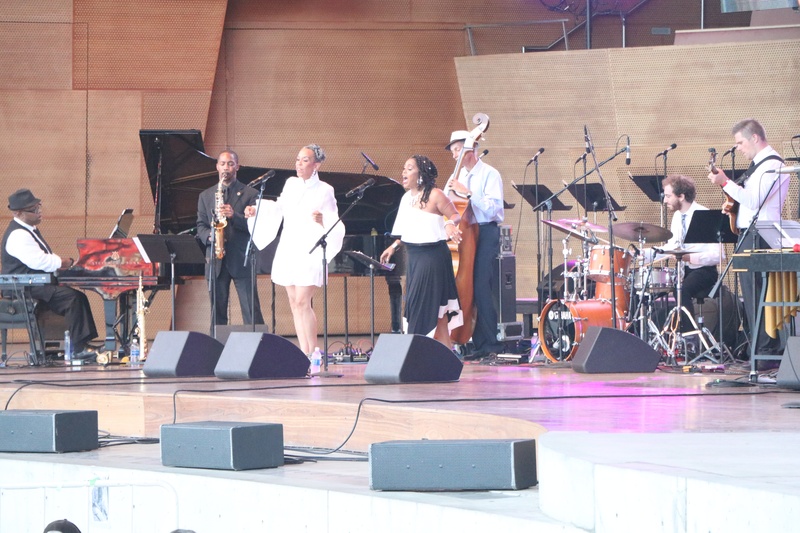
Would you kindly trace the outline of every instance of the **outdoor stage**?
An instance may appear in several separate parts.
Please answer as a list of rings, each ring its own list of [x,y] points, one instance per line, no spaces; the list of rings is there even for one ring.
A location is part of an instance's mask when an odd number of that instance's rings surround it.
[[[87,531],[168,531],[179,526],[200,532],[257,530],[386,531],[482,531],[486,529],[568,531],[718,531],[789,530],[800,521],[800,461],[797,457],[800,412],[785,405],[800,402],[800,395],[765,383],[755,386],[724,386],[736,381],[747,384],[747,365],[726,373],[690,374],[668,370],[645,374],[578,374],[568,364],[500,365],[466,363],[459,383],[372,385],[363,380],[364,364],[331,364],[329,371],[342,377],[277,380],[224,381],[213,377],[178,379],[144,377],[140,371],[121,366],[98,367],[0,368],[0,394],[9,409],[97,409],[101,432],[127,437],[158,437],[160,424],[209,420],[283,423],[287,456],[318,456],[321,450],[343,447],[336,460],[311,461],[270,469],[236,472],[162,467],[157,444],[132,444],[70,454],[0,454],[0,531],[40,532],[48,521],[67,516]],[[370,443],[391,440],[536,438],[539,486],[519,491],[427,493],[370,491],[366,452]],[[99,518],[91,503],[98,486],[107,486],[107,512]],[[37,517],[33,523],[19,516]],[[722,379],[722,386],[707,386]]]

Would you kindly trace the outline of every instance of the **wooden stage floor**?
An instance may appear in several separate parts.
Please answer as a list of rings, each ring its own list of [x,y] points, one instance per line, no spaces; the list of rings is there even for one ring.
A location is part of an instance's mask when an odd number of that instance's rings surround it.
[[[341,376],[270,380],[222,380],[215,378],[146,378],[140,370],[118,365],[76,367],[16,367],[0,368],[0,397],[7,409],[97,409],[101,429],[115,435],[158,437],[160,424],[206,420],[253,421],[283,423],[287,445],[310,446],[365,451],[372,442],[396,439],[507,438],[534,438],[549,430],[569,431],[646,433],[661,432],[726,432],[791,431],[797,428],[796,411],[781,406],[800,400],[798,393],[779,389],[767,382],[754,386],[731,386],[747,383],[747,365],[727,369],[727,373],[683,373],[669,368],[646,374],[579,374],[567,364],[506,364],[466,363],[460,381],[453,383],[370,385],[362,378],[366,364],[331,364],[328,370]]]

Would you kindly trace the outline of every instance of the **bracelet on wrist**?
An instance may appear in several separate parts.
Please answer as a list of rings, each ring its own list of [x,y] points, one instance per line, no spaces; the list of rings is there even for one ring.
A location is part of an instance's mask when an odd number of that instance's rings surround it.
[[[443,224],[446,226],[451,225],[455,227],[455,222],[452,220],[448,220]]]
[[[399,244],[398,242],[394,242],[391,246],[394,250],[397,250],[398,246],[399,248]]]

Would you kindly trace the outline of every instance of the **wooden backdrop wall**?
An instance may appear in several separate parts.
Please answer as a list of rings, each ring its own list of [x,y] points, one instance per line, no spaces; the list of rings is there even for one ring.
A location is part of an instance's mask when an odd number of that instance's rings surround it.
[[[368,153],[381,165],[381,174],[396,177],[404,160],[412,153],[428,153],[440,168],[442,185],[453,163],[442,147],[451,130],[463,128],[468,107],[462,105],[454,58],[470,54],[464,24],[515,22],[556,18],[536,1],[508,0],[493,3],[446,0],[427,2],[367,0],[358,2],[226,0],[144,0],[134,3],[105,0],[8,0],[0,6],[0,65],[5,75],[0,79],[0,157],[4,165],[3,199],[18,186],[29,186],[44,200],[44,229],[52,246],[62,255],[75,255],[75,238],[106,236],[122,207],[135,207],[134,233],[152,231],[153,201],[142,160],[137,130],[144,128],[196,128],[203,131],[209,154],[229,145],[242,153],[243,164],[291,168],[298,147],[309,142],[321,142],[331,155],[327,170],[360,171],[360,150]],[[528,32],[501,30],[481,33],[477,51],[513,52],[525,45],[549,44],[561,30],[547,26]],[[657,25],[685,27],[698,2],[684,0],[675,25],[647,5],[627,20],[642,27],[628,45],[659,44],[647,37],[646,27]],[[366,280],[356,280],[350,288],[352,330],[368,330]],[[207,299],[187,294],[197,305],[186,309],[178,326],[203,331],[208,325]],[[160,294],[149,317],[148,332],[169,328],[169,301]],[[518,165],[493,148],[490,158],[510,178]],[[279,333],[291,333],[287,304],[278,290]],[[588,93],[601,83],[585,71],[571,87]],[[481,92],[489,97],[503,94],[502,81],[487,76]],[[341,281],[332,281],[333,308],[343,308]],[[616,45],[613,37],[600,38],[601,26],[618,33],[612,24],[596,24],[596,42]],[[260,283],[264,312],[272,306],[270,284]],[[379,301],[379,331],[389,329],[385,301]],[[526,157],[531,141],[520,136],[515,153],[520,158]],[[731,25],[733,19],[724,17],[708,21],[709,27]],[[331,323],[332,331],[341,331],[344,319],[338,314]],[[101,300],[92,297],[97,322],[102,316]],[[536,102],[515,99],[515,105],[534,108]],[[377,283],[375,296],[386,299],[383,283]],[[237,302],[230,307],[234,321],[239,320]],[[490,132],[503,131],[497,116]],[[531,264],[519,261],[521,274]]]

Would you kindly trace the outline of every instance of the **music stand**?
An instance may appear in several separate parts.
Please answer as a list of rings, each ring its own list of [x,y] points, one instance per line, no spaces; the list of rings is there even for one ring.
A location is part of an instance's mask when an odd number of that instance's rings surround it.
[[[529,204],[533,207],[537,206],[542,200],[551,197],[553,194],[545,185],[538,185],[538,200],[537,197],[537,185],[520,185],[513,183],[512,185]],[[556,197],[551,200],[552,208],[547,211],[568,211],[572,209],[572,206],[568,206],[563,203]],[[544,209],[547,206],[541,206],[540,211]]]
[[[601,183],[590,183],[586,184],[576,183],[568,187],[569,192],[571,193],[586,212],[608,211],[605,194]],[[625,210],[625,207],[618,204],[614,198],[609,195],[614,212]]]
[[[539,214],[542,210],[547,209],[548,215],[548,220],[552,220],[552,211],[568,211],[572,210],[572,206],[567,206],[544,185],[519,185],[512,182],[513,188],[517,190],[526,202],[528,202],[537,214],[536,226],[537,228],[537,265],[538,269],[537,280],[537,297],[539,312],[542,312],[543,302],[538,297],[538,291],[542,281],[542,276],[541,253],[540,249],[541,241],[540,235]],[[553,268],[552,261],[552,227],[548,226],[548,272],[552,273]],[[552,275],[548,275],[549,287],[548,296],[552,298]],[[550,199],[549,202],[542,203],[544,199]],[[541,204],[542,207],[536,208]]]
[[[630,175],[637,187],[644,192],[648,199],[649,199],[660,204],[660,217],[661,225],[665,226],[665,207],[663,201],[663,188],[661,184],[664,176],[656,175]]]
[[[148,263],[170,263],[170,283],[172,319],[171,330],[175,330],[176,319],[175,310],[175,264],[200,264],[205,263],[205,256],[199,243],[193,235],[187,235],[139,234],[133,239],[143,258]]]
[[[365,266],[369,268],[370,278],[370,300],[371,322],[371,345],[374,349],[375,341],[374,337],[375,333],[375,317],[374,288],[374,275],[376,270],[389,272],[394,270],[396,263],[387,263],[385,264],[375,260],[359,251],[345,251],[345,253]]]
[[[698,210],[693,213],[692,218],[684,238],[684,244],[707,243],[718,243],[720,260],[722,262],[724,243],[736,243],[739,237],[731,231],[728,216],[718,210]],[[723,357],[727,348],[724,343],[723,334],[724,321],[723,316],[723,293],[721,289],[717,295],[718,305],[718,340],[720,356]],[[695,358],[696,360],[704,356],[704,352]]]

